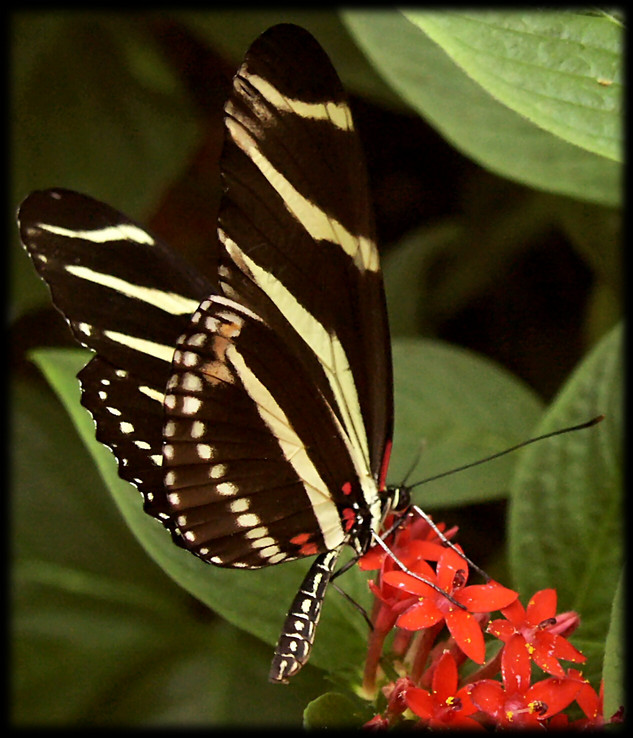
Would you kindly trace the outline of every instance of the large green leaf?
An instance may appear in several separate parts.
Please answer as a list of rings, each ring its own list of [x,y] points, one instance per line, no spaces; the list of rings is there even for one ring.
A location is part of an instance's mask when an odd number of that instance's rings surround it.
[[[163,634],[171,622],[181,622],[180,641],[184,647],[196,622],[187,615],[187,606],[179,591],[143,553],[104,494],[95,468],[83,453],[72,453],[78,439],[61,405],[43,388],[15,383],[12,394],[12,493],[11,502],[12,564],[12,723],[22,726],[75,724],[79,721],[102,725],[115,715],[124,721],[143,721],[149,710],[140,702],[132,713],[121,713],[116,685],[127,682],[130,691],[136,691],[132,678],[166,645]]]
[[[606,643],[603,674],[604,682],[604,714],[608,719],[625,705],[624,681],[626,670],[625,627],[627,623],[627,615],[625,599],[626,595],[624,577],[621,575],[613,602],[609,627]]]
[[[451,57],[450,50],[439,44],[402,14],[395,11],[354,11],[344,12],[343,17],[358,43],[377,70],[407,103],[427,119],[451,144],[483,166],[500,175],[536,188],[602,204],[613,205],[621,201],[621,168],[615,161],[578,146],[543,128],[495,97]],[[619,113],[613,97],[618,95],[619,82],[612,63],[605,71],[605,81],[613,81],[613,85],[606,86],[595,80],[595,96],[607,110],[604,115],[611,122],[603,127],[606,137],[616,139]],[[510,11],[496,14],[499,36],[504,33],[504,24],[548,15],[537,11],[521,13]],[[590,109],[588,105],[577,128],[590,132],[593,124],[584,121]],[[445,23],[460,21],[460,13],[445,12],[434,15],[446,16]],[[536,55],[540,42],[535,35],[527,52]],[[603,18],[589,17],[585,21],[590,27],[605,22]],[[556,21],[561,35],[567,33],[567,26]],[[576,16],[570,13],[563,16],[573,26]],[[469,57],[480,57],[479,50],[473,49]],[[477,13],[468,13],[468,19],[479,17]],[[616,44],[612,41],[611,52],[615,54]]]
[[[584,420],[601,413],[607,417],[596,427],[555,438],[526,450],[512,485],[509,527],[510,562],[516,586],[526,597],[542,587],[555,587],[559,594],[559,610],[573,609],[581,613],[582,621],[578,636],[595,672],[601,663],[613,599],[622,565],[623,524],[622,427],[623,392],[622,375],[622,327],[608,333],[574,373],[548,411],[539,430],[545,432]]]
[[[466,73],[494,98],[540,127],[579,147],[618,162],[622,161],[623,28],[610,17],[567,12],[466,11],[439,12],[415,10],[404,15],[438,44]]]

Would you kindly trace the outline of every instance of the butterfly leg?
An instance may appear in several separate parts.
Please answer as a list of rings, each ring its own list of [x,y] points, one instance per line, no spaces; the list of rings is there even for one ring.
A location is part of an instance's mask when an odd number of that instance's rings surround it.
[[[279,639],[276,647],[269,674],[269,681],[276,683],[288,683],[288,679],[299,671],[308,660],[312,647],[325,593],[341,550],[342,545],[332,550],[320,555],[315,559],[290,607]]]

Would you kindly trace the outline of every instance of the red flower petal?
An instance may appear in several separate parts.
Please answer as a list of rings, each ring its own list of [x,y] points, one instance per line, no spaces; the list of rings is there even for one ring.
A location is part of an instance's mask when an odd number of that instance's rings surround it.
[[[530,646],[532,658],[537,665],[548,673],[561,678],[564,676],[564,671],[558,662],[559,659],[563,659],[581,663],[585,661],[586,657],[565,639],[546,630],[541,630],[536,632]]]
[[[455,695],[458,685],[458,672],[456,662],[451,652],[445,651],[440,657],[435,667],[432,680],[432,689],[436,700],[445,703],[448,698]]]
[[[505,645],[502,652],[501,665],[502,677],[507,694],[522,693],[530,686],[531,668],[531,660],[526,645],[525,639],[519,634],[514,634]]]
[[[435,590],[428,584],[402,571],[391,571],[385,573],[382,578],[383,582],[398,589],[417,595],[429,595],[434,594]],[[416,563],[416,573],[430,582],[435,582],[435,574],[430,566],[424,561],[420,561]]]
[[[455,577],[459,573],[463,573],[464,577],[463,580],[465,584],[468,574],[468,566],[464,559],[453,549],[447,547],[444,551],[437,564],[437,583],[443,589],[450,592],[453,588]]]
[[[581,686],[578,682],[567,679],[559,679],[551,677],[536,683],[526,692],[526,699],[528,703],[539,702],[543,703],[547,709],[540,717],[546,718],[565,709],[574,699],[576,695],[580,690]]]
[[[532,644],[528,644],[528,649],[534,662],[544,671],[554,676],[561,678],[565,676],[565,672],[559,663],[554,651],[555,641],[557,637],[550,633],[543,631],[536,633]]]
[[[509,605],[501,609],[502,614],[517,628],[521,626],[524,622],[526,613],[525,609],[517,597],[517,599]]]
[[[518,598],[518,593],[504,587],[493,581],[483,585],[473,585],[466,587],[456,594],[456,599],[467,607],[470,612],[491,612],[506,607],[512,602]]]
[[[414,604],[403,613],[399,617],[396,623],[398,627],[410,630],[418,630],[432,626],[443,619],[444,615],[435,605],[431,598],[426,598],[425,600]]]
[[[439,720],[431,719],[429,726],[432,730],[434,729],[439,730],[443,729],[454,730],[475,730],[482,731],[486,729],[477,721],[460,713],[454,713],[448,712],[443,720]]]
[[[579,691],[575,697],[576,701],[588,718],[595,719],[599,714],[601,710],[601,700],[599,696],[587,681],[580,684]]]
[[[438,561],[445,550],[445,547],[441,544],[430,541],[422,540],[416,540],[411,542],[408,548],[406,560],[407,565],[408,563],[416,559],[423,559],[431,561]]]
[[[490,622],[487,627],[487,631],[504,642],[508,640],[516,631],[512,623],[506,620],[499,619]]]
[[[476,707],[482,711],[492,716],[496,716],[499,712],[503,710],[505,702],[505,693],[503,687],[499,682],[489,679],[484,679],[475,683],[469,692],[471,700]]]
[[[434,712],[434,702],[429,692],[423,689],[411,687],[406,691],[405,698],[407,705],[415,714],[422,718],[427,719],[431,718]]]
[[[360,569],[364,571],[374,570],[380,568],[384,559],[386,553],[380,546],[375,546],[367,551],[358,561],[357,563]]]
[[[472,614],[458,608],[452,608],[445,616],[446,624],[451,634],[459,647],[469,658],[477,663],[482,664],[485,660],[485,644],[483,635],[480,624]]]
[[[527,605],[525,620],[532,626],[537,626],[542,622],[556,616],[557,598],[557,594],[555,589],[547,589],[536,592]]]
[[[532,658],[535,664],[541,668],[545,672],[553,676],[562,678],[566,673],[555,657],[549,655],[544,655],[538,651],[536,651],[532,654]]]
[[[578,663],[584,663],[586,660],[586,656],[562,636],[555,636],[554,654],[557,658]]]

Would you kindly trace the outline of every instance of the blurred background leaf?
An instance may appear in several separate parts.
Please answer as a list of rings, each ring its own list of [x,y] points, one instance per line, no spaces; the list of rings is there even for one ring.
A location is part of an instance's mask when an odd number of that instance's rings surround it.
[[[378,72],[413,108],[427,119],[457,149],[497,174],[536,188],[605,205],[617,205],[621,196],[621,168],[616,162],[621,156],[622,29],[601,17],[538,11],[519,13],[513,10],[505,12],[439,13],[412,12],[405,15],[390,11],[349,11],[343,15],[353,35]],[[565,78],[550,93],[554,109],[536,117],[534,109],[534,94],[517,100],[515,86],[521,83],[509,76],[521,57],[530,59],[532,74],[528,74],[537,91],[553,76],[560,80],[560,63],[572,64],[567,54],[575,41],[574,60],[582,50],[580,77],[573,69],[565,70]],[[564,98],[573,86],[564,82],[571,79],[584,88],[576,93],[588,101],[580,112]],[[561,107],[574,113],[562,139],[563,120],[553,121]],[[599,47],[584,49],[583,36],[598,36]],[[544,55],[543,28],[552,36]],[[505,61],[509,79],[503,80],[500,70]],[[547,116],[548,128],[540,127]]]
[[[524,13],[496,11],[442,13],[438,12],[410,11],[404,15],[439,45],[466,73],[494,98],[540,127],[579,147],[618,162],[622,162],[622,78],[623,26],[607,16],[576,12]]]
[[[623,417],[622,330],[619,326],[608,333],[579,366],[550,407],[538,431],[545,432],[604,414],[606,419],[594,428],[562,436],[525,450],[513,481],[509,519],[509,543],[510,561],[515,587],[528,596],[545,587],[556,587],[559,597],[559,611],[574,609],[583,616],[575,640],[590,660],[584,674],[595,683],[599,680],[613,600],[623,562]]]
[[[409,482],[429,477],[485,457],[527,438],[534,430],[543,410],[543,404],[535,393],[506,371],[492,362],[469,351],[435,341],[411,338],[394,339],[393,346],[396,422],[393,453],[388,480],[393,484],[399,484],[419,452],[421,458]],[[414,501],[429,510],[492,500],[506,496],[516,460],[506,457],[457,475],[431,482],[414,490]]]

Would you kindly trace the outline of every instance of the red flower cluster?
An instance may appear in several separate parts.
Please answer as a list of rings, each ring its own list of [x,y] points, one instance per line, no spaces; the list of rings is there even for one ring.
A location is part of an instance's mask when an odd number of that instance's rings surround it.
[[[424,518],[411,514],[390,538],[389,546],[396,558],[379,547],[372,548],[359,562],[363,570],[379,570],[375,582],[369,582],[375,599],[363,687],[368,696],[376,693],[385,638],[395,627],[396,631],[391,648],[393,676],[381,688],[387,704],[365,727],[389,727],[412,717],[430,729],[539,728],[597,727],[603,725],[601,698],[578,670],[565,671],[559,661],[585,662],[585,657],[565,638],[579,626],[579,616],[573,612],[556,614],[557,598],[555,590],[542,590],[534,595],[525,609],[518,599],[518,594],[491,580],[483,585],[468,585],[468,564],[460,548],[445,543],[457,530],[444,532],[444,525],[437,526],[446,540],[442,541]],[[486,662],[485,631],[503,642],[500,649]],[[562,712],[575,700],[586,717],[573,722]],[[460,668],[468,659],[478,665],[466,678],[460,677]],[[532,664],[536,665],[549,676],[534,682]],[[491,613],[500,609],[503,619],[490,620]]]

